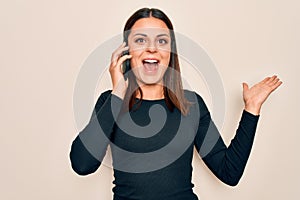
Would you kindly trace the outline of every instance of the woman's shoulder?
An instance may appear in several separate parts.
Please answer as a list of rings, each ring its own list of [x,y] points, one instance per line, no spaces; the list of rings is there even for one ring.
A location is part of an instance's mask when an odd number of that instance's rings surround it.
[[[96,107],[101,107],[101,106],[111,94],[112,90],[105,90],[107,91],[103,91],[99,96],[96,103],[95,107],[98,108]]]
[[[190,90],[184,89],[184,95],[186,99],[187,97],[187,100],[193,102],[197,101],[198,102],[203,102],[204,104],[204,101],[200,94],[197,93],[197,92]]]
[[[200,110],[204,111],[209,112],[205,102],[201,95],[194,91],[189,90],[185,89],[184,90],[184,94],[186,99],[190,102],[195,105],[196,103],[199,106]]]
[[[111,94],[112,90],[108,89],[110,90],[106,90],[101,93],[99,97],[100,98],[105,98],[105,99],[109,97]]]

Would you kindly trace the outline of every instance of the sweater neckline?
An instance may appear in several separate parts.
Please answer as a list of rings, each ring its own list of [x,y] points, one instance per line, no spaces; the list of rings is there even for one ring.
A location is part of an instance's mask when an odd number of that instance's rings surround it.
[[[146,99],[134,98],[138,101],[142,100],[140,101],[145,102],[160,102],[165,100],[165,98],[157,99]]]

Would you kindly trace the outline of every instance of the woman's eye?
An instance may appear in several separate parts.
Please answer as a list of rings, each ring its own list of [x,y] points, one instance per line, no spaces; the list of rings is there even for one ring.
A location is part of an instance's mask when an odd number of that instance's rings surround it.
[[[137,43],[145,43],[145,39],[141,38],[139,38],[134,41]]]
[[[159,39],[158,42],[160,44],[167,44],[169,42],[165,39]]]

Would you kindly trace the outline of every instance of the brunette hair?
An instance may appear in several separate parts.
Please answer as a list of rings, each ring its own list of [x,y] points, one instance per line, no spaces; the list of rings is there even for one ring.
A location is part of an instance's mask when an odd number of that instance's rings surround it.
[[[126,43],[128,43],[128,37],[130,33],[131,28],[135,23],[138,19],[153,17],[162,20],[167,26],[170,31],[171,43],[170,61],[169,62],[168,68],[165,73],[163,78],[164,84],[164,95],[167,106],[172,112],[175,106],[183,115],[187,115],[189,110],[190,102],[185,98],[181,79],[179,62],[178,57],[174,31],[173,26],[170,20],[165,13],[158,9],[152,8],[143,8],[136,11],[127,21],[124,28],[123,33],[123,38]],[[126,94],[124,98],[124,105],[130,107],[126,109],[128,110],[137,109],[141,103],[143,94],[141,88],[137,84],[136,80],[133,73],[128,73],[128,86]],[[140,98],[138,102],[136,101],[136,97],[139,92]]]

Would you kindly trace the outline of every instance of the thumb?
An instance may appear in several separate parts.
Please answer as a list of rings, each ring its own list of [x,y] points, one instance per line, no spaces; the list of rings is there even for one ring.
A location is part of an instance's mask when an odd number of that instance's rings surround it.
[[[248,84],[243,82],[242,84],[243,86],[243,90],[246,91],[249,89]]]

